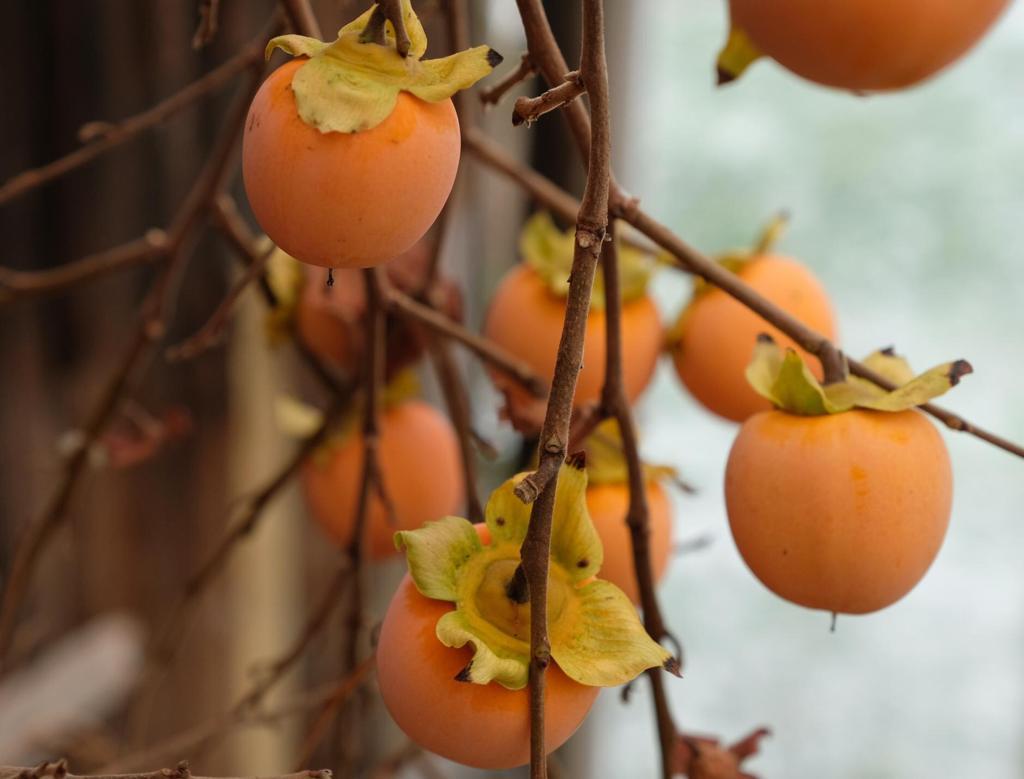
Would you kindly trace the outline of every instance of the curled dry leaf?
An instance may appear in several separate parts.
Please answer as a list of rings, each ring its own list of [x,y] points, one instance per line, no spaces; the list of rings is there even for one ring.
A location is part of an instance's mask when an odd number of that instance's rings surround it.
[[[675,759],[675,772],[692,779],[758,779],[755,775],[742,770],[743,761],[759,752],[761,739],[771,734],[769,729],[762,727],[755,730],[736,743],[728,747],[722,746],[718,738],[683,733],[679,734]]]

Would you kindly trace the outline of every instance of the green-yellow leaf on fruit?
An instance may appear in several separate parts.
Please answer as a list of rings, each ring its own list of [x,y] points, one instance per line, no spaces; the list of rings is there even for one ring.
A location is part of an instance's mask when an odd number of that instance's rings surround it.
[[[792,348],[787,348],[772,387],[772,393],[778,405],[795,413],[806,415],[821,415],[843,410],[829,406],[829,400],[817,380],[801,357]]]
[[[770,337],[762,335],[758,340],[753,358],[746,371],[747,380],[757,392],[780,408],[791,413],[811,416],[839,413],[858,408],[889,412],[899,412],[921,405],[943,394],[958,383],[961,377],[972,371],[970,364],[963,360],[939,365],[915,377],[904,360],[885,353],[876,353],[866,358],[870,365],[899,386],[890,391],[857,376],[849,376],[843,381],[822,386],[793,348],[782,350]]]
[[[596,579],[578,588],[576,620],[561,620],[550,628],[552,656],[566,675],[583,684],[595,686],[616,686],[631,680],[649,668],[661,667],[673,663],[670,653],[650,638],[637,618],[636,607],[619,588],[604,580]]]
[[[376,5],[340,30],[336,41],[329,43],[298,35],[287,35],[274,38],[267,46],[267,57],[278,47],[294,56],[308,57],[308,61],[295,72],[292,82],[298,112],[303,121],[323,132],[353,133],[374,128],[391,115],[401,91],[406,91],[425,101],[438,102],[469,86],[490,73],[502,57],[487,46],[480,46],[436,60],[421,60],[427,44],[422,26],[409,1],[403,0],[402,7],[405,26],[411,42],[409,55],[403,58],[395,49],[393,27],[386,23],[386,44],[363,42],[363,34]]]
[[[531,216],[525,223],[520,233],[519,246],[522,260],[535,271],[553,295],[563,298],[568,295],[569,283],[576,242],[574,229],[560,230],[548,212],[540,211]],[[646,251],[618,240],[620,289],[623,301],[627,303],[642,298],[646,293],[650,278],[657,265],[656,253]],[[599,273],[594,280],[591,298],[591,307],[599,310],[604,308],[605,302],[603,278]]]
[[[473,659],[460,674],[459,680],[480,684],[495,682],[511,690],[523,689],[528,682],[529,666],[529,644],[520,642],[513,650],[506,646],[503,640],[482,641],[479,627],[471,623],[463,613],[457,610],[446,613],[437,623],[436,632],[438,638],[445,646],[460,648],[470,643],[474,650]],[[491,644],[497,646],[499,651],[492,650]]]
[[[746,32],[732,24],[726,44],[720,52],[717,59],[717,73],[719,85],[729,83],[739,78],[753,62],[763,56]]]
[[[587,473],[582,463],[571,463],[561,468],[556,488],[551,540],[551,560],[567,571],[572,582],[580,582],[597,574],[603,562],[603,546],[587,509],[586,499]]]
[[[448,647],[472,647],[474,657],[457,678],[462,681],[485,684],[493,681],[510,689],[521,689],[528,683],[530,660],[530,603],[513,601],[508,588],[520,564],[520,548],[529,525],[531,508],[514,496],[514,487],[526,474],[520,474],[505,482],[490,496],[485,513],[491,543],[481,544],[477,530],[463,518],[447,517],[416,530],[395,533],[396,545],[406,553],[413,582],[424,596],[455,603],[455,609],[442,616],[436,626],[436,637]],[[553,509],[547,611],[552,656],[566,674],[584,684],[608,686],[625,683],[648,668],[673,666],[668,653],[645,633],[633,604],[616,586],[596,578],[604,553],[586,507],[587,476],[582,462],[575,458],[560,468]]]

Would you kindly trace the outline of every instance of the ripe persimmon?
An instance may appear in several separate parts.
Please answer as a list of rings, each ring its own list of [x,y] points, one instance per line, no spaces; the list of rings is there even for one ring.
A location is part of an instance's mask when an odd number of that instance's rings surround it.
[[[604,559],[600,576],[618,586],[634,603],[639,604],[640,598],[633,559],[631,534],[626,522],[629,503],[629,489],[626,483],[590,484],[587,490],[587,506],[604,548]],[[672,535],[672,513],[669,498],[659,483],[649,479],[645,485],[648,510],[649,543],[653,577],[656,584],[662,578],[670,560]]]
[[[527,689],[512,690],[495,683],[480,685],[458,680],[462,672],[473,658],[473,650],[467,646],[457,649],[446,646],[438,640],[435,627],[441,617],[452,610],[452,604],[426,597],[418,592],[408,573],[403,579],[388,608],[381,627],[377,649],[377,676],[381,694],[393,719],[411,739],[424,748],[462,764],[485,769],[507,769],[529,762],[529,694]],[[553,664],[547,670],[545,705],[545,744],[552,751],[565,742],[583,722],[601,688],[577,683]]]
[[[862,614],[883,608],[902,598],[918,583],[937,555],[947,528],[951,509],[952,473],[944,442],[933,424],[916,410],[886,412],[858,409],[820,416],[804,416],[775,410],[756,414],[744,422],[726,464],[725,491],[730,527],[740,554],[757,578],[776,594],[799,605],[839,613]]]
[[[769,333],[780,345],[793,347],[806,356],[791,339],[720,289],[704,285],[682,313],[677,323],[670,348],[677,373],[691,394],[710,411],[729,420],[741,422],[755,412],[771,409],[771,404],[752,389],[744,377],[758,334]],[[736,271],[738,276],[760,294],[833,341],[836,334],[835,320],[828,296],[820,282],[804,265],[784,256],[767,254],[743,262]],[[814,361],[814,369],[820,377],[820,366]]]
[[[418,528],[426,522],[456,512],[463,500],[463,482],[457,438],[447,417],[425,402],[407,399],[384,410],[380,418],[377,456],[385,492],[393,507],[395,525],[391,523],[388,510],[378,494],[372,494],[366,529],[366,548],[371,557],[379,559],[396,553],[392,537],[396,530]],[[351,540],[356,518],[359,490],[363,473],[364,450],[362,432],[354,431],[338,440],[331,441],[312,456],[302,469],[301,481],[306,501],[312,516],[339,546],[347,546]]]
[[[760,54],[768,55],[798,75],[821,84],[858,91],[877,91],[903,88],[922,81],[962,56],[990,27],[1008,4],[1008,0],[971,0],[965,3],[940,0],[783,0],[730,0],[731,37],[719,61],[720,79],[731,80]]]
[[[486,528],[457,517],[446,517],[417,530],[395,533],[395,544],[405,551],[409,570],[385,613],[377,648],[378,679],[383,701],[398,725],[420,746],[467,765],[493,769],[511,768],[528,762],[530,755],[530,598],[516,582],[531,509],[514,495],[514,488],[526,474],[519,474],[495,489],[485,509]],[[573,458],[560,468],[554,499],[547,598],[547,617],[550,651],[545,700],[545,747],[553,751],[579,726],[602,686],[620,686],[652,667],[678,672],[677,662],[645,632],[634,607],[619,588],[598,578],[604,550],[586,509],[587,476],[581,458]]]
[[[366,305],[365,282],[362,272],[355,269],[341,269],[333,272],[334,285],[327,287],[327,270],[309,267],[295,301],[294,325],[303,342],[318,356],[334,364],[349,376],[356,376],[364,363],[366,334]],[[426,344],[423,332],[407,318],[388,313],[386,325],[386,377],[390,378],[409,366],[421,356]],[[384,264],[388,280],[394,288],[416,295],[423,289],[430,257],[430,248],[422,239],[409,250]],[[441,279],[436,288],[435,306],[450,318],[457,321],[462,319],[462,300],[458,286],[446,279]]]
[[[461,149],[459,122],[451,99],[431,104],[402,91],[393,111],[382,123],[369,130],[347,134],[321,131],[307,124],[299,117],[291,84],[294,73],[305,61],[295,60],[278,67],[261,86],[251,106],[243,141],[243,173],[248,200],[260,225],[278,246],[301,261],[327,267],[354,268],[377,265],[407,250],[424,235],[439,214],[453,186]]]
[[[565,299],[575,240],[573,231],[559,231],[547,214],[537,213],[525,224],[520,240],[520,249],[524,262],[511,269],[499,283],[488,309],[484,326],[485,335],[532,367],[537,374],[550,382],[552,378],[566,310]],[[624,387],[630,402],[635,401],[650,382],[661,350],[663,329],[656,305],[646,290],[654,259],[624,244],[620,249],[623,303],[622,324]],[[574,404],[582,406],[599,399],[604,378],[606,353],[603,285],[597,278],[584,338],[583,366],[578,375]],[[506,375],[492,370],[492,380],[508,399],[513,417],[537,401]]]
[[[278,47],[299,58],[276,69],[259,89],[250,108],[243,139],[243,175],[250,206],[264,230],[279,247],[302,262],[329,267],[371,267],[399,255],[422,237],[440,212],[453,186],[461,149],[459,122],[450,96],[486,75],[502,58],[484,45],[438,60],[421,60],[427,44],[423,29],[408,3],[403,4],[404,19],[411,42],[408,57],[397,53],[390,23],[384,44],[363,39],[372,10],[342,28],[332,44],[293,34],[272,39],[267,53]]]

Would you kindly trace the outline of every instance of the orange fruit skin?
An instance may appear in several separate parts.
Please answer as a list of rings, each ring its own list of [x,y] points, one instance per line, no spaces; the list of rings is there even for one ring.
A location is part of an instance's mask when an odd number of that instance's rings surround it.
[[[626,523],[629,500],[628,484],[596,484],[588,487],[586,494],[587,506],[604,548],[604,560],[597,576],[616,585],[636,604],[640,603],[639,589],[634,570],[631,533]],[[649,542],[653,576],[656,584],[662,578],[669,562],[672,537],[672,513],[668,496],[658,483],[651,481],[646,484],[646,494],[649,511]]]
[[[794,347],[820,379],[820,364],[790,338],[720,289],[713,288],[701,295],[683,311],[678,327],[679,339],[672,347],[673,362],[680,379],[695,398],[710,411],[729,420],[741,422],[755,412],[771,409],[771,403],[756,393],[746,380],[745,371],[753,355],[757,336],[761,333],[769,333],[781,347]],[[836,338],[835,318],[825,289],[805,266],[788,258],[775,255],[764,255],[740,268],[739,277],[763,296],[831,340]]]
[[[366,550],[374,560],[397,554],[393,541],[393,532],[418,528],[426,522],[456,513],[462,503],[464,486],[457,437],[448,419],[433,407],[421,401],[406,401],[387,410],[379,418],[378,459],[386,492],[394,507],[396,526],[390,523],[387,510],[377,494],[372,494],[367,521]],[[315,456],[304,464],[301,474],[302,487],[311,515],[340,547],[348,547],[354,529],[363,470],[363,436],[356,432],[330,451],[330,460],[322,465]]]
[[[472,651],[467,647],[455,649],[444,646],[435,635],[436,622],[454,604],[426,598],[417,591],[410,577],[406,574],[390,604],[381,627],[377,649],[377,677],[382,698],[395,723],[419,746],[463,765],[495,770],[511,768],[529,763],[529,689],[511,691],[493,682],[485,685],[455,681],[455,676],[472,660]],[[570,679],[553,663],[548,667],[546,679],[545,744],[550,752],[564,743],[581,724],[601,689],[582,685]]]
[[[565,300],[553,294],[535,271],[523,263],[515,267],[502,279],[490,304],[484,327],[484,334],[506,350],[522,359],[540,376],[551,382],[566,310]],[[622,312],[623,362],[625,391],[631,403],[636,400],[650,382],[662,347],[663,330],[655,304],[648,296],[624,304]],[[584,341],[584,362],[578,378],[574,402],[577,407],[599,400],[604,377],[606,356],[604,311],[592,309],[588,317]],[[525,404],[534,400],[518,384],[503,374],[492,370],[492,378],[499,389],[507,392],[514,403]]]
[[[274,71],[259,89],[250,108],[243,139],[243,175],[249,202],[262,228],[278,246],[294,257],[310,264],[331,267],[371,267],[408,250],[433,224],[451,191],[460,158],[461,145],[458,117],[450,99],[431,104],[402,91],[392,113],[377,127],[354,133],[322,132],[304,122],[298,114],[291,86],[293,74],[306,60],[292,60]]]
[[[917,411],[890,413],[856,410],[829,416],[804,417],[773,411],[756,414],[743,425],[730,453],[724,484],[730,528],[741,555],[754,574],[772,591],[795,604],[838,613],[863,614],[883,608],[902,598],[924,575],[939,551],[948,526],[952,497],[952,471],[943,439],[930,421]]]
[[[1009,4],[1006,0],[811,0],[730,0],[732,23],[746,32],[761,51],[798,75],[824,85],[860,91],[894,90],[916,84],[958,59],[977,42]]]

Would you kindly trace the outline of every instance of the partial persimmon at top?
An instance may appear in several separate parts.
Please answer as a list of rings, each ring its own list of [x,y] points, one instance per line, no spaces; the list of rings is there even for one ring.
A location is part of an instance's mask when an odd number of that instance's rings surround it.
[[[733,81],[759,56],[768,56],[798,75],[820,84],[861,92],[887,91],[909,87],[929,78],[964,55],[984,35],[1007,6],[1007,0],[787,0],[730,0],[731,29],[729,39],[718,59],[719,81]]]

